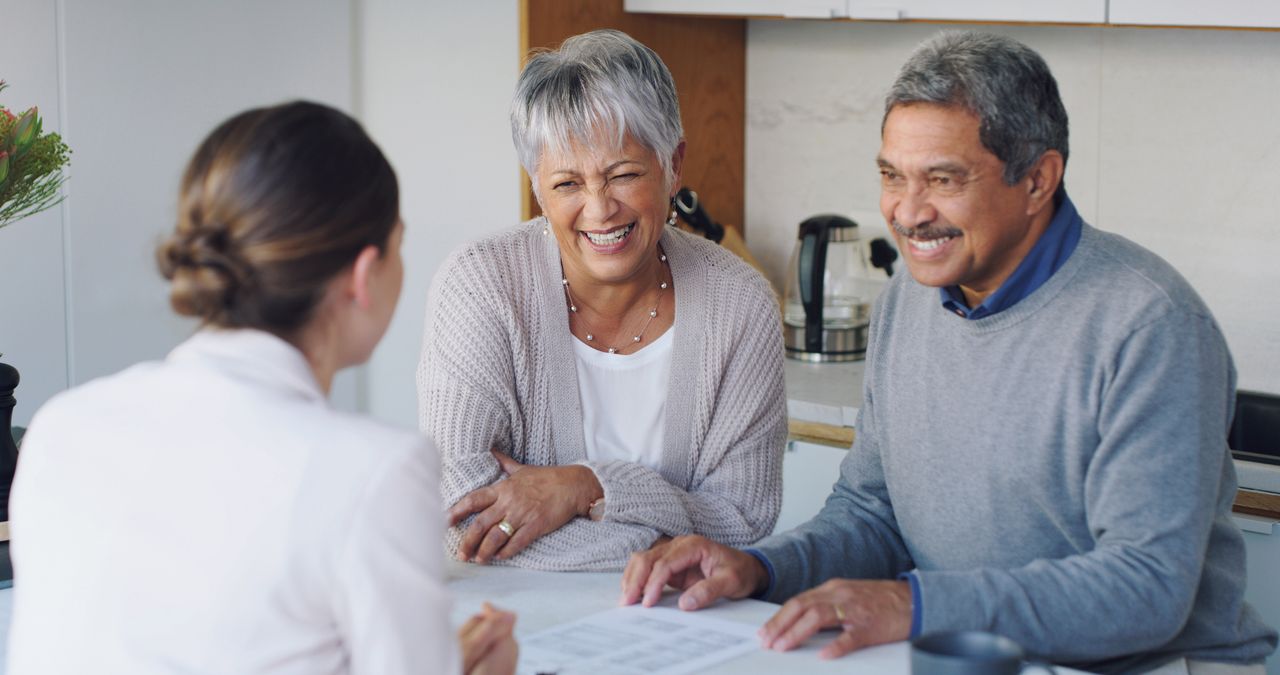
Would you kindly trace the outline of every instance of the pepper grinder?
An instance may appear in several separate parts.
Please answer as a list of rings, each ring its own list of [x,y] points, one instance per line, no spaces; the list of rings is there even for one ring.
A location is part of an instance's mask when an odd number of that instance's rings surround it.
[[[13,394],[19,382],[19,372],[9,365],[0,362],[0,523],[9,521],[8,511],[9,495],[16,467],[17,450],[12,433],[12,416],[16,400]]]
[[[18,371],[10,365],[0,363],[0,521],[7,525],[9,520],[8,504],[10,491],[16,468],[17,450],[12,433],[12,415],[16,400],[13,394],[20,380]],[[5,540],[0,542],[0,588],[12,587],[13,572],[9,552],[9,542],[6,534]]]

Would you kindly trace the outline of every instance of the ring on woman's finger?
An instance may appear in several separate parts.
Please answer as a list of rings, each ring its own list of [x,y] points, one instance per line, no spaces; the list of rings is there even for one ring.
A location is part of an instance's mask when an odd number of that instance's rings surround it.
[[[517,529],[505,518],[497,524],[497,528],[503,532],[508,537],[512,537]]]

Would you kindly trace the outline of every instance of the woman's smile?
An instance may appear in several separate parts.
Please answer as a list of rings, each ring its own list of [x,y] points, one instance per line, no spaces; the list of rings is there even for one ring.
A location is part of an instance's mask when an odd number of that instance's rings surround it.
[[[634,231],[636,223],[633,222],[607,230],[582,231],[581,234],[595,252],[603,254],[611,254],[622,250],[628,242],[630,234]]]

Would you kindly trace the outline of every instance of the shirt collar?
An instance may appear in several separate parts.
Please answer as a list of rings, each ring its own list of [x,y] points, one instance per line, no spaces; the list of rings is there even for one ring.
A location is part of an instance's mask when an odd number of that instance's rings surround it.
[[[974,320],[998,313],[1011,307],[1034,292],[1050,278],[1071,255],[1080,239],[1083,222],[1069,197],[1064,197],[1046,229],[1012,274],[976,308],[970,309],[965,306],[962,292],[957,285],[940,288],[942,307],[964,318]]]
[[[306,358],[298,348],[271,333],[253,329],[232,329],[208,327],[201,330],[171,351],[167,359],[173,363],[192,363],[213,368],[222,373],[235,378],[254,382],[265,388],[272,389],[307,400],[324,401],[328,398],[320,387]]]

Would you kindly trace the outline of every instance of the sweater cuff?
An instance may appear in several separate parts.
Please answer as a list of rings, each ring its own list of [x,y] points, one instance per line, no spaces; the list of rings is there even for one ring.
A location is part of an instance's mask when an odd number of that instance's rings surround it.
[[[909,582],[912,597],[911,622],[911,627],[908,639],[916,639],[920,634],[922,615],[922,605],[920,587],[919,581],[914,572],[905,572],[898,575],[898,580],[905,580]]]
[[[774,567],[767,557],[760,550],[753,548],[742,549],[746,553],[756,558],[762,565],[766,571],[768,576],[768,583],[763,591],[752,595],[750,599],[762,600],[767,599],[775,588],[776,574]]]
[[[910,573],[914,581],[913,598],[918,604],[919,618],[919,630],[926,634],[940,631],[989,630],[992,624],[991,610],[992,602],[990,598],[983,598],[984,592],[979,588],[985,585],[975,578],[972,572],[962,571],[922,571],[917,569]],[[929,611],[924,613],[923,600],[924,595],[929,596]],[[916,628],[913,615],[913,636]]]

